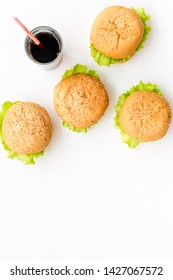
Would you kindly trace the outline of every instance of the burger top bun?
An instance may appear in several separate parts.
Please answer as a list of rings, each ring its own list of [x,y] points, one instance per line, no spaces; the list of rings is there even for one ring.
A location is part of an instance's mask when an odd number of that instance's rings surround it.
[[[99,52],[109,57],[114,58],[126,58],[133,55],[141,40],[143,36],[144,30],[144,26],[142,21],[135,11],[131,9],[120,6],[110,6],[105,9],[101,12],[98,15],[95,19],[92,26],[90,36],[90,41]]]
[[[144,142],[157,140],[161,138],[166,134],[170,124],[172,115],[170,106],[164,97],[154,92],[144,91],[138,91],[131,94],[125,101],[120,111],[119,116],[119,122],[121,127],[123,131],[131,137],[140,141],[144,141]]]
[[[54,105],[56,111],[63,121],[67,122],[70,125],[77,128],[85,128],[90,126],[94,124],[101,118],[105,111],[109,103],[108,95],[105,89],[103,84],[96,78],[92,76],[84,74],[75,74],[60,81],[56,86],[54,90]]]
[[[51,138],[52,132],[52,127],[49,115],[45,109],[39,105],[35,103],[27,102],[22,102],[12,105],[6,113],[3,120],[2,127],[2,132],[3,138],[8,147],[13,151],[19,154],[30,154],[37,153],[44,150],[49,143]]]

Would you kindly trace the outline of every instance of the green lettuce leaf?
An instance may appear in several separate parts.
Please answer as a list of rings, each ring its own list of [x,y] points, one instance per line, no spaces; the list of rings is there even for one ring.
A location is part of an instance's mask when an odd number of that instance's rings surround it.
[[[90,127],[82,128],[77,128],[70,125],[66,122],[64,121],[62,121],[62,125],[70,130],[74,132],[80,132],[87,133],[87,132]]]
[[[100,79],[96,71],[92,70],[89,70],[86,65],[76,64],[72,69],[68,70],[66,70],[62,76],[62,80],[73,75],[78,74],[84,74],[92,76],[98,79],[99,81]],[[77,128],[70,125],[67,122],[63,121],[62,120],[62,125],[67,128],[74,132],[80,132],[87,133],[87,131],[88,131],[90,127],[82,128]]]
[[[4,149],[8,152],[8,158],[14,159],[15,158],[21,161],[25,164],[35,164],[34,158],[37,157],[42,156],[44,153],[44,151],[38,152],[40,153],[28,154],[18,154],[14,152],[8,147],[3,139],[2,131],[2,127],[3,119],[5,115],[5,114],[11,106],[15,104],[21,102],[19,101],[14,102],[6,101],[2,106],[2,108],[0,112],[0,140]]]
[[[142,39],[135,52],[136,52],[143,48],[144,47],[143,43],[147,40],[147,37],[151,30],[152,30],[151,26],[148,26],[146,22],[150,19],[150,16],[148,15],[146,15],[144,8],[134,9],[132,6],[132,8],[138,15],[141,19],[144,25],[144,33]]]
[[[108,67],[112,64],[118,63],[123,63],[127,61],[131,58],[131,56],[124,58],[117,59],[109,57],[101,53],[95,48],[93,44],[91,44],[90,47],[90,51],[91,55],[98,64],[98,65],[103,66],[101,65],[108,66]],[[151,30],[151,28],[152,27],[148,26],[146,22],[150,19],[150,15],[146,15],[144,8],[134,9],[132,6],[132,8],[138,15],[141,19],[144,25],[144,32],[143,37],[140,43],[135,51],[136,52],[143,48],[144,47],[143,44],[146,40],[148,35]]]
[[[99,81],[100,79],[96,71],[92,70],[88,70],[87,66],[86,65],[76,64],[72,69],[68,70],[66,70],[62,76],[62,80],[70,76],[77,74],[84,74],[92,76],[98,79]]]
[[[130,148],[134,148],[140,143],[144,143],[136,139],[132,138],[125,133],[121,128],[119,121],[119,114],[124,102],[127,98],[129,96],[134,92],[139,91],[150,91],[155,92],[160,95],[163,95],[163,93],[158,89],[156,84],[152,84],[150,83],[144,84],[141,80],[140,83],[135,86],[133,86],[127,91],[121,95],[120,95],[117,103],[115,107],[114,107],[116,115],[114,119],[115,123],[115,127],[119,129],[120,131],[121,138],[124,144],[125,142],[129,147]]]
[[[2,127],[3,119],[5,115],[5,114],[12,105],[21,102],[19,101],[13,102],[7,101],[5,102],[4,103],[1,108],[0,115],[0,140],[3,141],[2,134]]]
[[[90,51],[91,55],[98,64],[98,65],[103,66],[101,65],[108,66],[108,67],[112,64],[125,62],[130,59],[130,57],[126,58],[123,58],[117,59],[109,57],[103,54],[98,51],[97,50],[92,43],[90,46]]]

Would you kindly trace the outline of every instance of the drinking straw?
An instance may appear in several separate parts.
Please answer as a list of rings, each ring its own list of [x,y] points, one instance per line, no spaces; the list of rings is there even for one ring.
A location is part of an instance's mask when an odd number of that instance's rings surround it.
[[[41,47],[41,42],[25,27],[27,26],[24,26],[22,22],[16,17],[13,17],[13,18],[16,22],[26,33],[32,40],[35,44]]]

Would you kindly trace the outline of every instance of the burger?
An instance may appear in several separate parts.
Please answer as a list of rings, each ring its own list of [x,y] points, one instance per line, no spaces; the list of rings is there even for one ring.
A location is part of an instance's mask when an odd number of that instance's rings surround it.
[[[92,70],[88,70],[87,66],[76,64],[72,69],[65,71],[60,82],[55,86],[54,91],[54,98],[53,96],[55,110],[59,116],[62,120],[63,127],[66,127],[75,132],[87,132],[90,127],[98,122],[100,118],[104,115],[109,103],[109,99],[108,94],[104,86],[101,82],[96,72]]]
[[[98,14],[93,23],[90,34],[90,51],[91,55],[97,63],[101,66],[103,65],[108,66],[111,64],[125,62],[131,58],[134,53],[143,48],[143,44],[146,39],[148,34],[152,28],[145,23],[151,18],[145,12],[143,8],[136,9],[132,8],[128,8],[121,6],[111,6],[106,8]]]
[[[51,138],[52,132],[52,127],[49,115],[47,111],[41,106],[35,103],[31,102],[13,102],[7,101],[2,105],[2,109],[0,113],[0,139],[5,150],[8,151],[8,157],[13,159],[15,158],[27,164],[35,164],[34,158],[38,157],[43,155],[45,149],[49,143]]]
[[[116,116],[115,117],[115,123],[116,127],[120,130],[122,141],[127,144],[131,148],[135,148],[138,144],[151,141],[155,141],[162,138],[167,132],[171,122],[172,114],[170,106],[164,97],[162,92],[158,89],[156,84],[149,83],[145,84],[141,81],[138,85],[134,86],[128,91],[121,95],[118,100],[117,104],[115,107]]]

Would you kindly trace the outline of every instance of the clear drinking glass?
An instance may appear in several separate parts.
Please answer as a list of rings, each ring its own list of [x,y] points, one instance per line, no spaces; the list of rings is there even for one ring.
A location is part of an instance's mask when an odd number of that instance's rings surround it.
[[[62,58],[63,52],[63,41],[61,36],[56,30],[51,27],[47,26],[40,26],[35,28],[30,32],[41,42],[41,46],[37,46],[28,35],[26,38],[24,44],[25,51],[27,55],[30,59],[32,61],[39,66],[44,69],[52,69],[56,67],[60,62]]]

